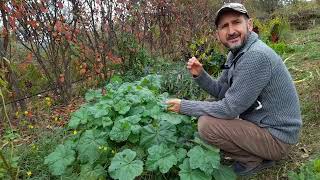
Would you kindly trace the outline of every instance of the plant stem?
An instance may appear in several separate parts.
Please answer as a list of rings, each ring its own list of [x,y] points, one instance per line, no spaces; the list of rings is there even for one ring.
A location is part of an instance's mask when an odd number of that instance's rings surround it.
[[[6,109],[4,97],[2,91],[1,87],[0,90],[0,94],[2,101],[3,106],[5,115],[7,119],[9,126],[12,132],[13,129],[8,115]]]

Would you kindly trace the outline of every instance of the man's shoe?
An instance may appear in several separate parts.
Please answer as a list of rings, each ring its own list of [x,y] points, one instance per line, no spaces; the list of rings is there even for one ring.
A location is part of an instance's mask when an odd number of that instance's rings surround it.
[[[236,174],[240,176],[246,176],[253,175],[264,169],[271,167],[276,164],[275,163],[275,162],[271,160],[263,160],[260,164],[254,167],[248,167],[243,164],[244,163],[239,162],[235,162],[232,166],[233,169]]]

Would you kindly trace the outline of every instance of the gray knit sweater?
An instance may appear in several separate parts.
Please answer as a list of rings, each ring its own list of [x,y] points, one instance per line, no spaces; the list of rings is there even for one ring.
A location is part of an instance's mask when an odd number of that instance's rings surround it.
[[[207,115],[223,119],[233,119],[239,117],[242,119],[247,120],[263,128],[267,128],[272,135],[282,141],[289,144],[297,143],[300,130],[302,123],[298,96],[292,79],[288,71],[281,58],[269,47],[259,39],[257,33],[251,32],[244,47],[235,56],[230,52],[228,56],[226,64],[232,65],[230,69],[225,69],[217,80],[213,79],[204,71],[195,79],[199,86],[210,94],[219,100],[211,102],[203,101],[196,101],[182,100],[181,105],[180,112],[186,115],[200,117],[198,116]],[[238,58],[235,64],[231,62]]]

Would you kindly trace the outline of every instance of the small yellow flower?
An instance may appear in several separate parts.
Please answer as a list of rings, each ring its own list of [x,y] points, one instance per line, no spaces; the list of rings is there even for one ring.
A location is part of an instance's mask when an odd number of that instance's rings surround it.
[[[103,150],[106,151],[107,151],[108,147],[103,147]]]
[[[78,133],[75,129],[73,132],[73,135],[76,135]]]
[[[51,101],[51,98],[50,97],[46,97],[45,100],[47,101]]]
[[[35,127],[32,125],[28,125],[29,130],[30,129],[33,129]]]
[[[17,117],[19,116],[19,112],[17,111],[15,114],[16,118]]]
[[[24,111],[24,115],[28,115],[29,112],[28,111]]]
[[[31,145],[33,146],[31,146],[33,150],[37,150],[36,151],[40,149],[34,144]]]
[[[54,121],[58,121],[59,119],[57,115],[55,118],[54,116]]]
[[[27,173],[27,177],[28,175],[29,177],[33,174],[32,173],[31,171],[27,171],[26,175]]]

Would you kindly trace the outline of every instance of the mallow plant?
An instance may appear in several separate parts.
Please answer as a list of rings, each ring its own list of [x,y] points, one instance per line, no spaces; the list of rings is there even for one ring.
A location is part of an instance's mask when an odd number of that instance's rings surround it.
[[[189,180],[194,179],[200,180],[221,179],[235,179],[235,175],[229,167],[220,164],[219,150],[201,141],[197,136],[195,119],[190,117],[166,111],[165,102],[169,95],[165,93],[160,94],[161,78],[157,75],[148,75],[139,81],[131,82],[125,82],[115,81],[98,90],[90,90],[85,94],[86,103],[73,113],[67,127],[70,132],[70,136],[66,137],[63,143],[58,145],[54,151],[45,158],[44,163],[48,166],[51,173],[58,178],[65,179],[108,179],[131,180],[136,178],[143,179],[152,177],[156,178]]]

